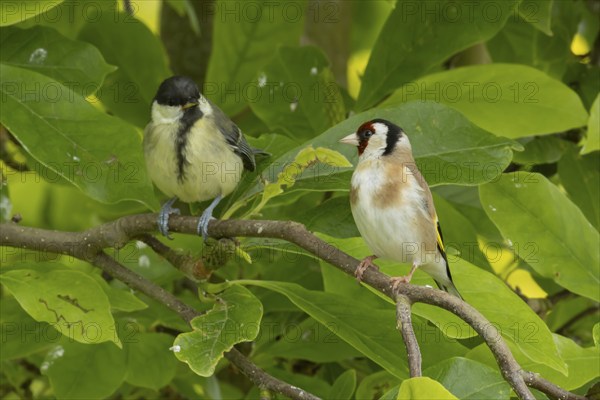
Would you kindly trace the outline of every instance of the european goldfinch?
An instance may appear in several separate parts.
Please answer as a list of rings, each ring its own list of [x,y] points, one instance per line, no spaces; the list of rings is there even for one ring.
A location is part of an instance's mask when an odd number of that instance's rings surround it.
[[[159,87],[152,105],[151,120],[145,130],[143,144],[147,169],[152,180],[161,191],[172,198],[164,204],[159,214],[158,225],[160,232],[165,236],[170,238],[168,230],[169,214],[179,214],[179,210],[171,207],[178,198],[187,203],[215,199],[201,215],[198,225],[198,231],[206,240],[208,223],[212,218],[212,213],[221,199],[231,193],[239,182],[244,169],[254,171],[256,166],[255,155],[262,152],[249,146],[239,128],[215,105],[203,96],[192,79],[181,76],[174,76],[163,81]]]
[[[341,143],[358,146],[359,161],[351,180],[350,200],[352,213],[358,229],[373,254],[363,259],[355,273],[359,281],[367,267],[378,268],[372,261],[379,257],[413,265],[407,276],[391,278],[395,290],[400,283],[409,283],[417,267],[432,276],[439,288],[461,298],[453,282],[443,244],[441,232],[430,189],[415,164],[410,143],[406,133],[398,126],[386,120],[374,119],[361,125],[356,132],[341,139]]]

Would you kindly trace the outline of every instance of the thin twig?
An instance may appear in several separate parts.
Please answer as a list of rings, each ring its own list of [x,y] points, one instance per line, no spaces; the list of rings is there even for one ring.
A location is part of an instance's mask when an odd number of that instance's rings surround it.
[[[524,379],[528,386],[532,387],[548,395],[552,398],[563,400],[586,400],[586,397],[575,394],[567,391],[542,378],[537,374],[532,372],[526,371],[522,371],[522,375]]]
[[[35,228],[28,228],[11,224],[1,224],[0,245],[71,255],[87,260],[105,247],[122,247],[131,239],[156,230],[156,214],[142,214],[123,217],[115,221],[104,224],[79,233],[52,231]],[[521,369],[504,340],[489,328],[490,322],[477,310],[460,299],[439,290],[407,284],[400,286],[395,294],[392,289],[389,277],[373,269],[368,269],[363,276],[363,282],[395,300],[398,294],[406,296],[412,303],[419,302],[437,306],[453,313],[468,323],[484,340],[495,357],[502,374],[520,399],[535,400],[534,396],[528,388]],[[303,225],[295,222],[285,221],[230,220],[222,221],[212,220],[209,225],[208,230],[209,235],[216,238],[241,236],[250,237],[279,238],[295,244],[353,277],[359,261],[315,236]],[[174,232],[196,235],[197,218],[173,215],[169,221],[169,229]],[[539,376],[535,381],[527,381],[531,385],[538,384],[538,390],[555,386]]]
[[[411,377],[418,377],[422,376],[421,367],[422,362],[420,348],[413,329],[411,314],[411,303],[408,297],[399,294],[396,301],[397,329],[401,330],[407,353],[409,369]]]

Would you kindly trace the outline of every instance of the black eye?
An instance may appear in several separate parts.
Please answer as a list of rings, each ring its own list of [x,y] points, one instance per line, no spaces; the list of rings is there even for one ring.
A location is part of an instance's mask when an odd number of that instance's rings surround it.
[[[373,131],[369,130],[365,130],[367,131],[364,131],[363,135],[365,136],[363,137],[369,138],[373,135]]]

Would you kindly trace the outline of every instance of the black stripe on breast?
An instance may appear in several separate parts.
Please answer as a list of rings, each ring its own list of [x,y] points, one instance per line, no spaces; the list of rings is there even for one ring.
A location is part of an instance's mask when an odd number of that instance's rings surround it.
[[[177,159],[177,178],[180,183],[185,179],[185,167],[190,164],[186,156],[186,150],[188,143],[189,136],[192,127],[197,121],[203,117],[203,113],[197,105],[195,107],[185,110],[184,114],[179,123],[179,128],[176,135],[175,148]]]

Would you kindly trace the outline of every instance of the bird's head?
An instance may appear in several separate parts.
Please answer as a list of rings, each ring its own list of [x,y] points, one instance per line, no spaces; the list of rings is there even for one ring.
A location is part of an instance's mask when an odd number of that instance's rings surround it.
[[[377,158],[391,154],[400,149],[411,151],[410,143],[404,131],[398,126],[389,121],[382,119],[375,119],[364,123],[353,133],[341,139],[339,143],[343,143],[357,146],[359,156],[366,158],[374,157]]]
[[[201,109],[208,105],[200,104],[207,102],[200,93],[199,89],[195,82],[190,78],[183,76],[173,76],[163,81],[160,85],[158,89],[152,105],[152,118],[155,123],[164,123],[175,122],[182,118],[185,113],[192,112],[200,106]]]

